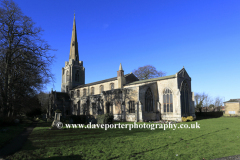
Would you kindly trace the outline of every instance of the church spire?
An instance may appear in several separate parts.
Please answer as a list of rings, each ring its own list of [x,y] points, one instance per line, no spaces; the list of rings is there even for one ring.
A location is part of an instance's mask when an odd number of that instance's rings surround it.
[[[70,51],[69,60],[74,59],[72,60],[79,61],[78,48],[77,36],[76,29],[75,14],[74,12],[74,16],[73,25],[72,34],[70,46]]]
[[[123,70],[122,67],[121,63],[120,62],[119,71],[122,70]]]

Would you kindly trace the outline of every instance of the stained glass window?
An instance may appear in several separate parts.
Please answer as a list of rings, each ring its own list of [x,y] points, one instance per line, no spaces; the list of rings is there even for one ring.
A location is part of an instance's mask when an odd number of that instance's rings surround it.
[[[172,91],[169,89],[165,89],[164,92],[163,96],[163,100],[164,112],[173,112],[173,98]]]

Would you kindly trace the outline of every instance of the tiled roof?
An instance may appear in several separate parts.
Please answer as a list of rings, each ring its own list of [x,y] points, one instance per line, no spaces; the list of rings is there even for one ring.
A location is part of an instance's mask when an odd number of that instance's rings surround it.
[[[143,80],[133,82],[125,85],[125,86],[138,84],[141,83],[152,82],[162,80],[174,78],[176,78],[176,77],[175,73],[174,75],[167,76],[155,78]]]
[[[111,78],[99,81],[91,83],[80,85],[72,89],[80,88],[84,87],[98,84],[107,82],[117,80],[117,77],[113,77],[115,78]],[[125,75],[123,76],[126,77],[132,74],[133,73],[130,73]]]
[[[229,101],[225,101],[228,102],[240,102],[240,99],[230,99]]]

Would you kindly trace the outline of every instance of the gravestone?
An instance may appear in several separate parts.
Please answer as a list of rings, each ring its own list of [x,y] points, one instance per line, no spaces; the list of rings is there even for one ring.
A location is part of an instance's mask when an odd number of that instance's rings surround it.
[[[55,112],[54,122],[53,120],[52,125],[52,127],[56,127],[56,125],[59,121],[60,123],[60,116],[63,115],[59,112]]]

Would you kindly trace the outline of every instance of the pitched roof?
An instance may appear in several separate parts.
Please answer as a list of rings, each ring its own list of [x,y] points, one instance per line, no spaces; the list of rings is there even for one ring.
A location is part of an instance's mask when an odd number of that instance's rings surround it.
[[[230,100],[225,102],[225,103],[228,102],[240,102],[240,99],[230,99]]]
[[[157,81],[162,80],[174,78],[176,78],[176,77],[175,73],[174,75],[172,75],[161,77],[149,79],[137,81],[127,84],[124,86],[139,84],[140,83],[144,83]]]
[[[117,77],[112,77],[114,78],[111,78],[99,81],[91,83],[80,85],[72,89],[80,88],[84,87],[98,84],[107,82],[117,80]],[[131,73],[124,75],[125,79],[128,75],[129,76],[134,73]]]

